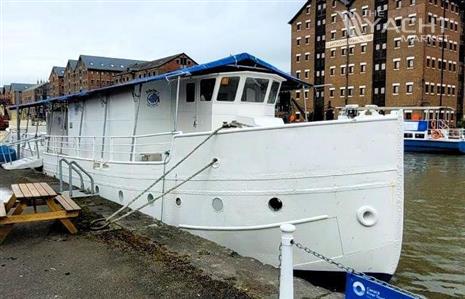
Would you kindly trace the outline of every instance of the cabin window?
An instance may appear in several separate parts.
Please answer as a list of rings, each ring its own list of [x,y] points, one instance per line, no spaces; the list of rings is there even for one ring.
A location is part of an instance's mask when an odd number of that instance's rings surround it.
[[[210,79],[205,79],[200,81],[200,100],[203,101],[211,101],[213,94],[215,84],[216,80],[217,79],[214,78]]]
[[[194,102],[195,100],[195,83],[187,83],[186,86],[186,102]]]
[[[251,102],[260,103],[264,101],[269,81],[268,79],[248,78],[247,78],[245,83],[243,92],[241,100],[243,102]]]
[[[221,79],[217,100],[220,101],[234,101],[236,95],[240,77],[223,77]]]
[[[271,88],[270,93],[268,100],[269,105],[270,104],[274,104],[277,96],[278,95],[279,85],[280,85],[279,82],[273,81]]]

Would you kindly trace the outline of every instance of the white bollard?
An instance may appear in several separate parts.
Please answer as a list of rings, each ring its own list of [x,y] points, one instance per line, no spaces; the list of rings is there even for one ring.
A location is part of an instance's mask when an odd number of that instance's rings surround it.
[[[292,233],[296,230],[295,226],[291,224],[282,224],[280,227],[282,233],[281,238],[281,257],[280,280],[280,286],[279,299],[294,299],[293,274],[293,246],[290,242],[294,239]]]

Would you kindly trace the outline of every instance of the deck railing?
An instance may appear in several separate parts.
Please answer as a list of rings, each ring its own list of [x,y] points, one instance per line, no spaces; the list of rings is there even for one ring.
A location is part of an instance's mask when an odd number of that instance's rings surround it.
[[[171,149],[173,141],[173,136],[181,132],[166,132],[164,133],[130,136],[82,136],[78,137],[62,136],[46,136],[45,139],[44,151],[48,153],[59,154],[65,156],[75,157],[97,161],[116,162],[158,162],[163,161],[166,152]]]

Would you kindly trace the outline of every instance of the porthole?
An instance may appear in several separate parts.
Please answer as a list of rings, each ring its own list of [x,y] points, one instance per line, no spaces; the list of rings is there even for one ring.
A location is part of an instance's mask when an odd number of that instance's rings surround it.
[[[280,211],[282,209],[283,205],[282,201],[278,198],[274,197],[268,201],[268,205],[271,210],[275,212]]]
[[[182,203],[182,202],[181,198],[177,197],[179,198],[176,198],[175,203],[176,201],[176,205],[180,206]]]
[[[154,198],[155,197],[151,194],[148,194],[147,197],[147,201],[152,205],[155,203],[152,202]]]
[[[99,191],[99,186],[96,185],[94,188],[95,188],[95,191],[98,195]]]
[[[123,191],[120,190],[118,193],[119,200],[121,203],[124,199],[124,196]]]
[[[212,201],[212,205],[213,209],[217,212],[221,212],[223,209],[223,201],[219,198],[214,198]]]

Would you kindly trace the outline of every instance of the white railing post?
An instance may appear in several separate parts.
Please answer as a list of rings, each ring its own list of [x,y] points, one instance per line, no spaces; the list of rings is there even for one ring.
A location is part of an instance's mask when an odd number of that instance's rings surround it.
[[[290,224],[283,224],[280,226],[281,232],[281,256],[280,279],[280,284],[279,299],[294,299],[293,274],[293,247],[292,243],[293,239],[293,233],[296,229],[294,225]]]
[[[114,159],[113,151],[114,149],[113,150],[114,143],[113,145],[114,139],[113,137],[109,137],[109,161],[113,161]]]

